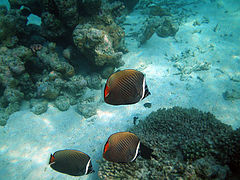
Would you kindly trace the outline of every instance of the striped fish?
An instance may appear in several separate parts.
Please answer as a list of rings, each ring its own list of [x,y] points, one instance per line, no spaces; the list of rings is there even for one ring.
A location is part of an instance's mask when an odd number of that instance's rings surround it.
[[[59,172],[70,175],[75,176],[80,176],[88,174],[94,172],[94,170],[93,170],[90,157],[86,154],[80,151],[74,150],[61,150],[57,151],[53,154],[51,154],[49,162],[51,168]]]
[[[107,160],[107,161],[121,163],[126,163],[134,161],[138,156],[139,155],[146,159],[151,159],[151,157],[157,157],[153,155],[152,154],[153,150],[147,147],[141,143],[140,142],[139,138],[134,134],[129,132],[117,132],[119,133],[112,134],[108,139],[104,147],[103,154],[103,158]]]
[[[104,92],[104,101],[109,104],[114,105],[121,105],[134,104],[138,102],[148,96],[150,93],[147,86],[144,74],[143,73],[136,70],[130,69],[126,69],[128,70],[123,70],[115,73],[110,76],[107,81],[105,85]]]

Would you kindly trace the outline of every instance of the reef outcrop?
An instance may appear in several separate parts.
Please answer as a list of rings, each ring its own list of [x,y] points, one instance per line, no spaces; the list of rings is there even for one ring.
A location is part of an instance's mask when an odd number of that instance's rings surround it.
[[[119,67],[124,64],[121,58],[123,54],[127,52],[124,40],[125,34],[122,28],[115,21],[117,17],[113,15],[110,4],[107,0],[103,5],[101,0],[81,1],[71,0],[67,1],[53,0],[41,0],[26,1],[10,0],[11,9],[9,10],[3,6],[0,7],[0,85],[0,109],[1,113],[0,120],[0,125],[5,125],[9,116],[20,109],[22,101],[27,100],[32,100],[30,104],[31,111],[38,115],[47,112],[48,102],[53,103],[59,110],[64,111],[79,102],[87,87],[93,89],[101,89],[101,78],[107,78],[114,70],[114,68]],[[41,18],[41,25],[28,23],[28,17],[31,13]],[[119,12],[126,8],[123,6]]]
[[[193,108],[189,109],[175,107],[168,109],[160,109],[155,112],[153,112],[144,120],[129,130],[129,131],[134,133],[140,138],[141,142],[148,146],[154,150],[154,155],[158,157],[147,160],[139,157],[133,162],[125,164],[112,163],[105,161],[100,162],[100,168],[98,174],[101,179],[166,179],[174,179],[178,178],[189,179],[209,179],[213,178],[218,179],[226,179],[240,167],[240,160],[239,153],[240,147],[238,142],[240,138],[239,130],[234,131],[230,126],[222,123],[218,120],[210,113],[205,113]]]

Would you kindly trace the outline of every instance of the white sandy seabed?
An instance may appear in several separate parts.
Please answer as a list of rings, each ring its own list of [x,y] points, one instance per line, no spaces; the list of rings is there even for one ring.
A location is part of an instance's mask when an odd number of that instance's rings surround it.
[[[126,64],[120,69],[129,68],[134,68],[140,70],[146,74],[147,83],[151,93],[146,99],[134,105],[124,106],[111,106],[103,103],[97,107],[97,115],[87,119],[77,113],[75,107],[71,107],[67,112],[61,112],[49,104],[48,112],[38,116],[34,114],[27,108],[13,114],[5,127],[0,127],[0,179],[6,180],[19,179],[33,180],[86,179],[97,179],[97,173],[92,174],[80,177],[74,177],[59,173],[51,169],[48,164],[50,154],[61,149],[77,149],[86,153],[91,156],[93,163],[93,167],[97,172],[98,166],[97,161],[102,159],[102,149],[109,135],[116,132],[125,130],[133,125],[133,117],[138,115],[139,119],[144,119],[150,112],[164,107],[168,108],[176,105],[189,108],[194,107],[203,111],[208,111],[214,114],[219,120],[236,128],[240,126],[240,100],[228,101],[223,98],[223,92],[233,85],[227,74],[239,73],[240,67],[240,2],[230,6],[234,1],[229,2],[229,4],[223,4],[218,10],[210,4],[203,4],[194,9],[198,12],[196,16],[188,18],[186,23],[182,24],[176,36],[177,41],[172,38],[161,38],[155,35],[144,45],[138,49],[136,41],[128,37],[126,42],[130,52],[122,57]],[[206,71],[193,72],[190,77],[181,82],[179,75],[172,75],[179,71],[173,66],[173,62],[167,60],[166,54],[170,57],[179,54],[187,49],[196,49],[197,47],[203,49],[204,53],[199,53],[196,57],[199,61],[204,60],[211,63],[211,68]],[[128,16],[126,22],[131,23],[138,22],[140,16],[138,12],[134,12]],[[202,24],[198,27],[193,26],[193,21],[202,19],[203,15],[209,19],[209,23]],[[96,96],[102,96],[102,90],[90,92]],[[142,105],[147,102],[152,103],[152,108],[146,108]],[[215,32],[213,30],[217,23],[220,26],[219,31]],[[221,37],[221,34],[231,33],[233,36]],[[210,51],[208,47],[210,44],[214,44],[214,49]],[[203,30],[200,33],[192,33],[197,29]],[[198,75],[204,81],[199,81]]]

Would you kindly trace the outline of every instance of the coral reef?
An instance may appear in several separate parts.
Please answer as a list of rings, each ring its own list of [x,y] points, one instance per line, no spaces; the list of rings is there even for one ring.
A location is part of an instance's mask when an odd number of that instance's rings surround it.
[[[47,100],[55,100],[60,95],[66,95],[69,99],[70,104],[76,104],[76,97],[80,97],[84,93],[83,89],[87,86],[87,82],[82,75],[75,75],[74,67],[67,62],[63,57],[61,58],[57,52],[55,43],[49,43],[44,46],[39,44],[30,46],[33,48],[28,48],[19,44],[14,48],[8,48],[5,46],[0,46],[0,84],[1,88],[0,95],[0,106],[5,114],[1,116],[2,121],[1,125],[5,125],[8,118],[12,113],[18,111],[20,108],[21,103],[23,99],[39,98],[43,98]],[[36,114],[41,114],[47,110],[47,104],[40,102],[30,106],[32,112]]]
[[[240,150],[239,141],[240,135],[239,130],[235,131],[229,126],[222,123],[218,120],[210,113],[204,113],[193,108],[189,109],[186,109],[178,107],[174,107],[169,109],[160,109],[155,112],[152,112],[144,121],[140,121],[137,125],[128,130],[134,133],[140,138],[141,142],[153,149],[153,153],[158,157],[155,159],[148,160],[138,157],[134,162],[123,164],[112,163],[105,161],[100,162],[99,177],[102,179],[156,179],[165,179],[163,178],[172,179],[180,178],[187,179],[210,179],[208,178],[223,179],[229,177],[230,173],[235,171],[239,166],[240,159],[238,151]]]
[[[115,67],[117,67],[121,65],[121,61],[120,60],[122,56],[122,52],[115,52],[113,46],[112,40],[106,31],[95,28],[91,25],[89,24],[85,24],[83,25],[79,24],[75,29],[73,33],[73,39],[75,44],[79,49],[81,53],[83,53],[86,58],[93,62],[94,65],[99,66],[109,65],[109,64]]]
[[[65,111],[72,105],[77,104],[79,100],[85,92],[85,88],[100,89],[102,77],[107,78],[114,70],[114,68],[123,65],[122,54],[127,52],[124,40],[124,31],[114,22],[117,16],[113,15],[113,9],[105,10],[102,6],[109,7],[111,3],[107,2],[103,4],[101,0],[81,1],[72,0],[66,1],[55,0],[49,1],[45,0],[41,1],[37,0],[30,1],[14,0],[9,0],[12,9],[8,10],[3,6],[0,7],[0,90],[1,125],[5,125],[8,118],[12,113],[19,110],[23,100],[31,100],[30,107],[32,112],[38,115],[47,111],[47,102],[53,102],[59,110]],[[32,24],[28,24],[28,17],[31,13],[41,17],[41,25]],[[82,63],[86,59],[87,65],[92,68],[82,68]],[[118,11],[121,12],[125,7]],[[82,69],[87,71],[81,72]]]
[[[27,22],[27,16],[23,16],[21,13],[21,10],[18,10],[12,9],[8,11],[7,12],[6,7],[1,6],[0,9],[0,30],[1,28],[0,35],[0,44],[4,45],[8,47],[13,47],[17,44],[19,40],[25,33],[26,26]]]
[[[97,15],[101,13],[101,9],[102,1],[100,0],[90,0],[86,1],[82,0],[81,2],[80,0],[79,6],[80,14],[83,16],[90,16]]]
[[[31,95],[32,85],[31,80],[28,73],[26,72],[24,64],[29,60],[32,55],[31,50],[23,46],[18,46],[14,49],[10,49],[4,46],[0,47],[0,82],[1,90],[0,107],[4,109],[2,109],[3,114],[0,119],[6,123],[1,123],[2,125],[7,123],[6,121],[10,115],[20,109],[20,106],[23,99]]]
[[[57,40],[58,38],[62,38],[67,35],[67,30],[62,23],[61,20],[57,19],[54,15],[48,12],[43,12],[41,16],[42,23],[41,24],[41,33],[46,39],[53,40]]]
[[[32,13],[36,14],[37,15],[41,15],[42,7],[41,9],[42,5],[41,7],[41,1],[39,0],[9,0],[9,2],[11,6],[12,9],[18,9],[22,6],[25,6],[31,9]]]
[[[44,64],[45,65],[50,66],[51,69],[55,71],[60,72],[63,76],[67,77],[71,77],[75,74],[74,67],[68,63],[64,61],[60,61],[59,57],[55,49],[56,46],[55,43],[49,43],[48,47],[44,47],[36,53],[39,58]]]
[[[112,16],[115,20],[117,24],[118,24],[122,23],[125,19],[125,14],[126,16],[127,12],[125,5],[122,3],[124,2],[116,1],[111,2],[113,1],[109,2],[106,2],[102,3],[103,5],[101,9],[102,9],[102,13],[104,14],[108,14]]]

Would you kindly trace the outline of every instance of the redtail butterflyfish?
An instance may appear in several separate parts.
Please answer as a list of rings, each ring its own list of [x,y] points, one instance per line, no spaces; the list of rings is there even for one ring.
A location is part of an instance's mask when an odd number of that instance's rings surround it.
[[[141,143],[139,138],[134,134],[130,132],[117,132],[119,133],[112,134],[108,139],[104,147],[103,154],[103,158],[111,162],[126,163],[134,161],[138,156],[139,155],[146,159],[151,159],[151,157],[157,157],[154,155],[152,155],[153,150],[149,148]]]
[[[51,168],[59,172],[70,175],[75,176],[80,176],[88,174],[94,172],[94,170],[93,170],[90,157],[86,154],[80,151],[74,150],[61,150],[57,151],[53,154],[51,154],[49,162]]]
[[[114,105],[122,105],[133,104],[138,102],[148,96],[150,93],[147,86],[145,77],[143,73],[133,69],[129,69],[125,70],[119,71],[111,75],[108,79],[105,85],[104,92],[104,101],[109,104]]]

